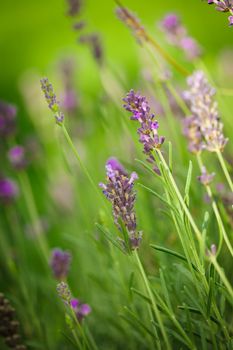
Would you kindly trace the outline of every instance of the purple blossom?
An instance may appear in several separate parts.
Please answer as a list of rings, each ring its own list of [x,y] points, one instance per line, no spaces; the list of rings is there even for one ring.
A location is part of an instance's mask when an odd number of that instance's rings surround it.
[[[82,304],[78,299],[74,298],[72,300],[71,298],[70,305],[72,309],[73,309],[78,320],[80,323],[91,311],[91,307],[87,304]]]
[[[132,250],[138,248],[141,240],[142,235],[141,232],[137,232],[137,227],[135,211],[134,207],[136,198],[136,194],[133,188],[135,180],[139,177],[137,175],[134,171],[129,177],[122,165],[115,159],[113,161],[112,159],[106,163],[107,182],[106,184],[100,183],[100,187],[103,189],[103,193],[106,197],[112,204],[113,215],[114,217],[114,221],[116,225],[121,232],[122,229],[121,224],[123,223],[127,230],[129,239],[127,243],[120,240],[123,244],[124,248],[128,248],[128,247]]]
[[[62,108],[68,113],[73,113],[77,110],[78,106],[78,100],[77,95],[75,91],[73,77],[74,79],[75,74],[74,63],[72,59],[67,58],[61,62],[60,67],[62,75],[64,88],[62,95],[61,102]]]
[[[55,248],[52,252],[50,263],[51,268],[54,276],[56,279],[61,280],[65,279],[67,277],[70,265],[71,260],[71,256],[69,252],[63,251],[61,249],[57,248]]]
[[[15,169],[22,169],[26,166],[27,162],[25,156],[25,150],[23,146],[18,145],[11,148],[8,153],[8,157],[11,164]]]
[[[198,175],[198,179],[203,185],[207,186],[212,182],[215,175],[215,173],[209,174],[204,166],[203,166],[201,171],[201,175],[199,177]]]
[[[183,50],[187,58],[187,59],[191,60],[195,59],[201,55],[201,50],[199,45],[196,40],[189,36],[186,29],[182,24],[179,17],[174,13],[170,13],[165,16],[160,23],[160,27],[161,29],[165,34],[168,41],[169,42],[173,45]]]
[[[80,0],[67,0],[68,5],[68,9],[67,14],[72,17],[78,16],[80,13],[82,5],[82,1]]]
[[[216,5],[215,9],[218,11],[223,12],[230,12],[230,16],[228,18],[229,22],[229,26],[232,26],[233,24],[233,0],[208,0],[208,4],[214,4]]]
[[[220,121],[217,102],[215,100],[215,90],[209,83],[205,75],[202,71],[195,71],[192,76],[188,77],[187,82],[190,89],[183,93],[184,99],[189,103],[192,114],[184,123],[185,129],[184,127],[185,134],[189,141],[189,150],[196,153],[204,149],[213,152],[220,150],[222,152],[228,140],[223,136],[223,125]]]
[[[0,101],[0,137],[5,137],[5,138],[13,134],[15,130],[16,126],[16,108],[12,105],[8,104],[4,102]]]
[[[96,62],[101,66],[103,63],[103,49],[101,39],[99,35],[95,33],[91,34],[87,34],[80,36],[79,41],[80,43],[88,45]]]
[[[13,200],[17,197],[19,192],[17,184],[12,180],[8,178],[0,178],[0,201],[6,204],[10,203]]]
[[[116,14],[119,19],[130,29],[131,29],[134,35],[139,42],[140,42],[143,40],[147,40],[147,36],[143,26],[141,24],[138,18],[131,12],[126,8],[122,6],[119,6],[116,10]]]
[[[61,112],[60,107],[60,102],[58,101],[54,91],[53,88],[52,84],[49,82],[48,78],[44,78],[40,80],[41,84],[41,88],[44,94],[44,95],[49,107],[53,113],[57,124],[61,125],[64,119],[64,114]]]
[[[159,136],[158,133],[159,124],[157,120],[155,120],[155,115],[150,112],[150,106],[145,96],[140,95],[140,93],[135,93],[134,90],[130,90],[130,91],[123,100],[126,103],[123,106],[126,110],[132,113],[131,119],[140,122],[140,128],[138,128],[139,140],[144,146],[144,152],[148,157],[148,162],[155,162],[155,157],[154,159],[153,153],[156,149],[160,149],[165,140],[165,136]],[[158,172],[157,168],[154,169]]]

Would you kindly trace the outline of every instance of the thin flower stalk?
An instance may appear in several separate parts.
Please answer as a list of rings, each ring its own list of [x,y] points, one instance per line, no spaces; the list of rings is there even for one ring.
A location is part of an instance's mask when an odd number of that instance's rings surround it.
[[[232,246],[225,229],[219,210],[216,202],[214,199],[212,191],[210,186],[208,182],[206,183],[204,183],[207,193],[212,202],[212,207],[218,224],[220,235],[220,243],[221,241],[221,234],[233,258],[233,250]],[[200,154],[197,154],[197,159],[199,166],[200,170],[204,169],[203,168],[203,165],[202,158]],[[217,256],[220,252],[221,248],[221,244],[219,244],[218,247],[218,251]]]
[[[149,35],[134,14],[133,14],[126,8],[117,0],[115,0],[115,1],[119,7],[117,9],[117,14],[118,18],[130,28],[138,41],[143,47],[145,43],[149,43],[163,58],[166,61],[171,65],[180,73],[185,76],[189,74],[179,63],[163,49],[153,37]]]

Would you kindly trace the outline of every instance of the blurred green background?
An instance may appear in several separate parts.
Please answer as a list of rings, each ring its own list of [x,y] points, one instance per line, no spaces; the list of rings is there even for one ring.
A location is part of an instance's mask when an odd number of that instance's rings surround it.
[[[20,103],[18,92],[18,79],[25,70],[35,68],[43,75],[47,72],[50,64],[65,52],[69,51],[76,52],[77,62],[80,68],[80,82],[88,88],[92,88],[95,77],[91,68],[93,63],[88,51],[76,44],[76,35],[72,29],[72,20],[66,15],[67,5],[65,0],[46,0],[34,1],[24,0],[18,1],[1,1],[0,24],[0,59],[1,75],[0,92],[1,98],[16,103]],[[141,1],[125,0],[124,5],[128,7],[138,15],[151,32],[155,31],[155,24],[167,11],[174,11],[180,14],[191,35],[199,41],[205,51],[206,59],[215,55],[224,47],[232,46],[232,29],[227,26],[227,15],[215,11],[213,6],[208,6],[206,1],[196,0],[177,0],[155,1],[147,0]],[[127,70],[133,72],[137,61],[136,44],[132,39],[128,31],[116,17],[114,11],[116,6],[113,0],[102,0],[97,2],[93,0],[83,0],[84,5],[82,17],[87,23],[89,31],[96,31],[100,33],[104,42],[105,54],[108,60],[115,64],[124,65]],[[89,79],[92,76],[92,85]],[[96,79],[98,79],[96,71]]]

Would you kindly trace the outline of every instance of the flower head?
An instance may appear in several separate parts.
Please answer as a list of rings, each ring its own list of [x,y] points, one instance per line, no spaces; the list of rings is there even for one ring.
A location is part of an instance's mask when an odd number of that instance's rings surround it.
[[[19,191],[18,192],[18,187],[14,181],[8,178],[0,178],[0,201],[7,204],[8,203],[12,202],[17,196]]]
[[[97,63],[101,66],[103,63],[103,49],[101,40],[100,36],[96,33],[92,33],[94,34],[89,34],[81,35],[79,39],[79,41],[80,43],[88,45],[91,51],[93,57]]]
[[[119,19],[128,27],[130,28],[138,41],[140,42],[143,40],[147,40],[148,39],[145,31],[138,18],[131,12],[126,8],[120,5],[116,10],[116,14]]]
[[[49,107],[53,113],[56,120],[57,124],[61,125],[64,119],[64,114],[61,112],[60,107],[60,103],[57,99],[55,92],[54,92],[52,84],[49,82],[48,78],[44,78],[40,80],[41,84],[41,88],[44,94],[44,95]]]
[[[173,45],[183,50],[186,56],[189,60],[192,60],[200,56],[201,52],[200,46],[199,45],[195,39],[189,36],[186,29],[182,24],[179,17],[174,13],[170,13],[165,16],[160,23],[160,27],[161,29],[165,34],[168,41],[169,42]]]
[[[132,112],[131,119],[140,122],[140,127],[138,128],[139,140],[144,146],[144,152],[148,157],[149,162],[155,161],[152,152],[157,149],[160,149],[165,140],[164,136],[158,136],[159,123],[155,118],[154,114],[150,113],[150,106],[146,98],[139,93],[135,93],[134,90],[130,90],[130,91],[123,100],[125,103],[123,106],[126,110]]]
[[[71,294],[68,284],[64,282],[60,282],[57,286],[57,292],[59,297],[63,300],[65,304],[69,305],[71,300]]]
[[[129,242],[124,242],[126,247],[130,246],[130,249],[135,249],[139,246],[141,239],[141,233],[137,231],[137,227],[135,211],[134,207],[136,198],[136,194],[133,188],[135,180],[138,178],[137,174],[134,172],[129,176],[121,164],[115,159],[111,159],[106,163],[107,182],[106,184],[100,183],[100,187],[103,189],[103,193],[106,197],[112,204],[113,215],[114,217],[114,221],[116,225],[121,232],[122,228],[121,223],[123,223],[127,230],[129,238]]]
[[[16,126],[16,108],[12,105],[0,101],[0,137],[4,137],[5,138],[13,134],[15,130]]]
[[[54,249],[53,249],[50,261],[50,264],[54,277],[59,280],[62,280],[66,278],[69,270],[71,260],[71,256],[69,252],[64,251],[60,250],[62,249],[56,248]]]
[[[91,311],[91,307],[87,304],[82,304],[78,299],[74,298],[75,299],[71,299],[70,304],[71,308],[73,309],[78,320],[80,323]]]
[[[204,166],[202,168],[201,175],[197,177],[200,182],[201,183],[206,186],[210,184],[212,182],[215,175],[215,173],[209,174]]]
[[[82,5],[82,1],[80,0],[67,0],[68,5],[68,9],[67,14],[72,17],[78,16],[80,12]]]
[[[27,162],[25,156],[25,150],[23,146],[18,145],[11,148],[8,153],[8,158],[12,166],[16,169],[22,169],[26,166]]]
[[[185,133],[189,141],[189,149],[195,153],[205,149],[211,152],[219,150],[222,152],[228,140],[223,136],[223,125],[220,121],[218,107],[217,103],[214,98],[216,92],[214,88],[209,84],[207,79],[202,71],[195,71],[192,76],[188,77],[187,82],[190,90],[185,91],[183,95],[185,100],[189,103],[192,115],[185,123]]]
[[[230,27],[231,26],[233,25],[233,0],[208,0],[208,4],[214,4],[216,5],[215,9],[218,11],[223,12],[230,12],[231,15],[228,18]]]

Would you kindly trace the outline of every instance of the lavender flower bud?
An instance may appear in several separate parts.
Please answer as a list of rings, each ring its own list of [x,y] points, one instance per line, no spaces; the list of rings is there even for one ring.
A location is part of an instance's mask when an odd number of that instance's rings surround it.
[[[70,265],[71,260],[71,256],[69,252],[63,251],[61,249],[55,248],[52,252],[50,263],[51,268],[54,276],[56,279],[61,280],[65,279],[67,277]]]
[[[202,167],[202,171],[200,176],[197,177],[200,182],[201,183],[206,186],[210,184],[212,182],[215,175],[215,173],[210,174],[208,173],[207,172],[205,167]]]
[[[8,158],[11,164],[14,168],[19,170],[25,168],[25,167],[27,163],[25,156],[25,151],[24,147],[18,145],[13,147],[12,147],[8,153]]]
[[[232,26],[233,24],[233,0],[208,0],[208,4],[214,4],[216,5],[215,9],[218,11],[223,12],[230,12],[231,15],[228,18],[229,22],[229,26]]]
[[[147,42],[147,36],[143,26],[141,24],[138,18],[126,8],[122,6],[119,6],[116,10],[116,14],[117,16],[125,25],[131,29],[134,35],[139,42],[143,41],[141,40],[146,40]]]
[[[72,309],[73,309],[78,320],[80,323],[91,311],[91,307],[87,304],[81,304],[79,300],[74,298],[75,299],[71,299],[70,304]]]
[[[57,291],[58,295],[65,303],[69,305],[71,300],[71,294],[68,284],[64,282],[60,282],[57,286]]]
[[[139,177],[137,175],[134,171],[129,177],[122,165],[115,159],[111,159],[106,163],[107,180],[107,184],[100,183],[100,187],[103,189],[103,193],[106,197],[112,204],[113,215],[114,217],[114,221],[119,230],[121,231],[121,221],[125,226],[129,236],[130,249],[137,249],[141,240],[142,233],[137,232],[137,228],[136,217],[134,207],[136,198],[136,194],[133,188],[135,180]],[[128,246],[127,242],[125,242],[125,246]]]
[[[68,9],[67,14],[68,15],[72,17],[78,16],[80,12],[82,5],[82,1],[80,0],[67,0],[68,5]]]
[[[64,119],[64,114],[61,112],[60,107],[60,102],[58,101],[56,96],[54,92],[52,84],[49,82],[48,78],[44,78],[40,80],[41,84],[41,88],[44,94],[44,95],[49,107],[53,113],[56,120],[57,124],[61,125]]]
[[[18,195],[18,187],[14,181],[8,178],[0,178],[0,201],[4,203],[5,204],[7,204],[13,201]]]
[[[80,43],[88,45],[91,51],[93,56],[97,63],[101,66],[103,63],[103,49],[101,39],[99,35],[97,34],[90,34],[88,35],[82,35],[79,39],[79,41]]]
[[[192,115],[185,123],[185,133],[189,141],[189,149],[195,152],[201,151],[203,149],[213,152],[220,150],[223,151],[228,139],[225,138],[222,131],[223,125],[220,121],[217,103],[214,98],[216,92],[214,88],[209,84],[207,79],[202,71],[195,71],[192,76],[188,77],[187,82],[190,90],[185,91],[183,95],[185,100],[189,103]]]
[[[12,105],[0,101],[0,137],[2,137],[6,138],[13,134],[15,130],[16,126],[16,108]]]

